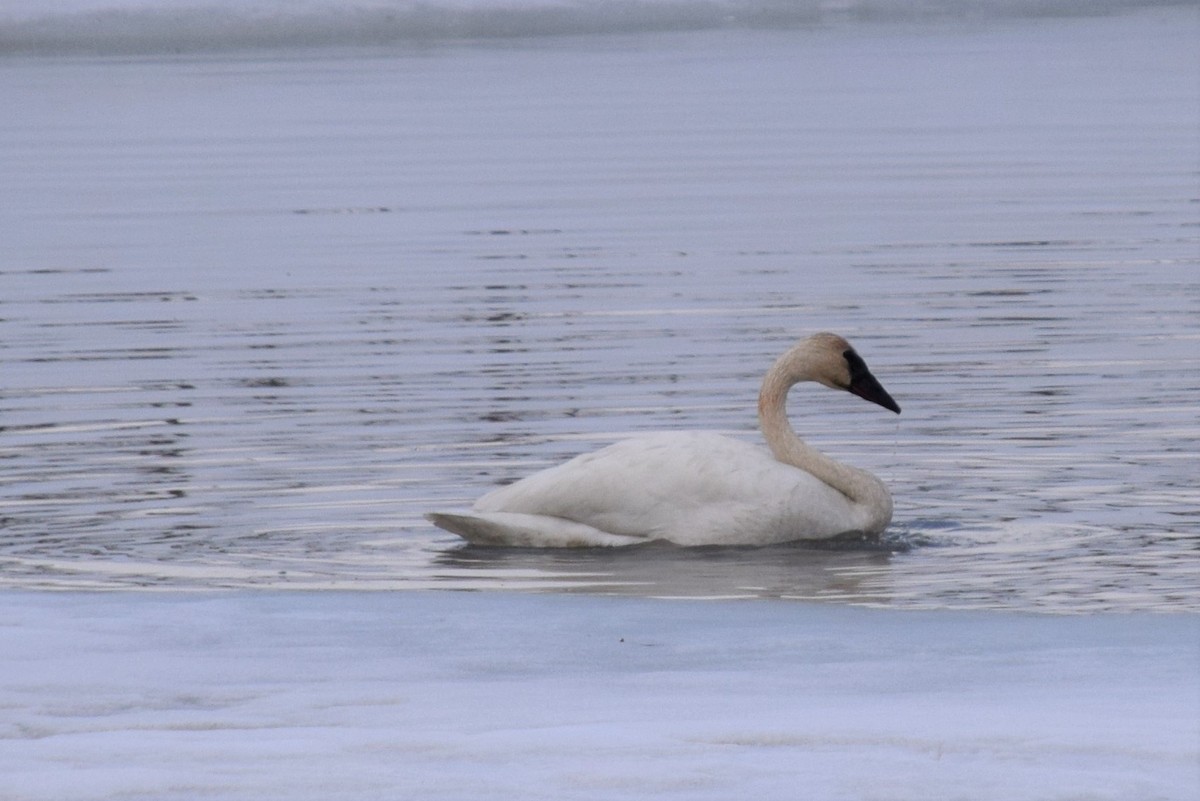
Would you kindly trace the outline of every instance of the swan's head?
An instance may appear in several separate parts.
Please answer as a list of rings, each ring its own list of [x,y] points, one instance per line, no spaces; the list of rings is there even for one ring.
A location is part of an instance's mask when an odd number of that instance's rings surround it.
[[[784,358],[789,361],[796,380],[812,380],[830,388],[848,391],[864,399],[897,413],[901,411],[899,406],[869,370],[866,364],[849,343],[841,336],[830,333],[818,333],[799,342]]]

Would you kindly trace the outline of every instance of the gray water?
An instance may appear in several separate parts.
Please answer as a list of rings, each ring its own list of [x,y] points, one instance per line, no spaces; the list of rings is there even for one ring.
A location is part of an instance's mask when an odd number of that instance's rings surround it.
[[[10,57],[0,68],[0,584],[28,588],[499,588],[676,596],[797,598],[910,607],[1068,611],[1199,609],[1200,171],[1200,73],[1194,9],[1107,18],[555,38],[387,50],[120,58]],[[803,385],[790,398],[795,427],[827,453],[880,475],[895,496],[894,524],[882,541],[827,548],[687,549],[655,545],[617,551],[546,552],[469,548],[420,517],[631,432],[710,428],[754,440],[757,381],[772,359],[796,338],[821,329],[847,335],[905,411],[899,418],[840,393]]]

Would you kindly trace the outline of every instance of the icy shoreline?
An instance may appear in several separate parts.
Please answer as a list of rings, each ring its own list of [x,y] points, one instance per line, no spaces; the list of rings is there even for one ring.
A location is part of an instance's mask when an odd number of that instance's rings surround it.
[[[1121,14],[1189,5],[1187,0],[1041,0],[1036,5],[1022,0],[925,0],[919,3],[878,0],[791,0],[787,4],[771,0],[593,0],[587,3],[558,0],[322,0],[279,2],[275,0],[202,0],[166,3],[156,0],[62,0],[53,4],[11,0],[0,11],[0,56],[118,55],[241,52],[280,50],[323,50],[351,47],[413,47],[442,42],[497,41],[573,36],[684,32],[701,30],[811,28],[831,25],[961,23]]]
[[[912,612],[775,602],[694,602],[576,596],[473,593],[5,593],[6,622],[0,630],[5,718],[0,756],[4,799],[205,798],[759,798],[1186,799],[1198,790],[1200,617],[1192,615],[1113,615],[1061,617],[997,613]]]

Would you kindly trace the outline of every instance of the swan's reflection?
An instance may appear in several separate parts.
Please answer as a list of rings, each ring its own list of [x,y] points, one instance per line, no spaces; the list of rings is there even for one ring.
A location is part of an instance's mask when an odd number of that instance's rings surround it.
[[[442,553],[437,559],[440,568],[455,572],[468,571],[476,578],[493,577],[498,583],[519,575],[522,586],[536,586],[529,576],[540,575],[556,590],[662,597],[720,598],[788,598],[853,600],[860,603],[888,602],[887,575],[896,549],[879,541],[854,540],[822,545],[790,544],[766,547],[680,547],[663,541],[619,548],[555,549],[508,548],[464,545]]]

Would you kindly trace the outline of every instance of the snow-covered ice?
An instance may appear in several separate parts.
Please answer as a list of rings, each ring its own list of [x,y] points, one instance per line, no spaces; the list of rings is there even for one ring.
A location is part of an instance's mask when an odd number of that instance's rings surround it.
[[[72,799],[594,798],[915,799],[1193,799],[1200,789],[1200,619],[1193,615],[1042,616],[1000,613],[915,612],[759,601],[693,601],[491,593],[346,593],[112,594],[6,592],[3,598],[0,799],[68,801]]]

